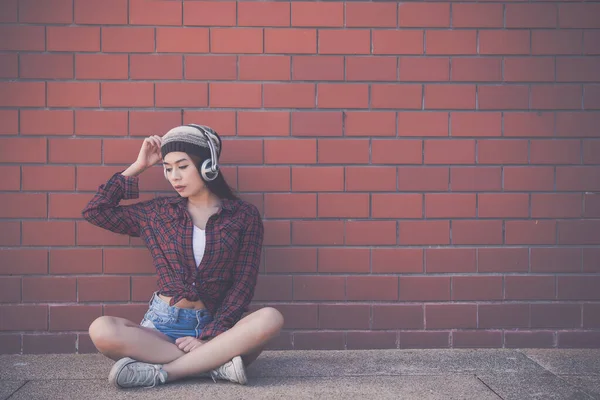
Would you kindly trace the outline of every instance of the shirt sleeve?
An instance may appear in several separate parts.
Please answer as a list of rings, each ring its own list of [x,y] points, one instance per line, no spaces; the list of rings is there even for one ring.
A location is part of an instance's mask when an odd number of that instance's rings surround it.
[[[232,286],[228,291],[222,303],[215,314],[213,321],[205,326],[199,338],[205,340],[215,337],[233,327],[241,318],[244,312],[246,312],[253,297],[259,270],[262,248],[264,232],[264,228],[260,214],[255,207],[251,207],[252,211],[249,217],[249,222],[244,233],[240,250],[237,261],[235,265],[233,273],[235,280]]]
[[[115,174],[104,184],[100,185],[95,195],[85,207],[82,212],[83,218],[91,224],[118,234],[124,234],[135,237],[139,237],[144,222],[147,218],[147,203],[139,203],[131,205],[119,205],[121,200],[137,199],[139,196],[138,177],[124,176],[120,172]]]

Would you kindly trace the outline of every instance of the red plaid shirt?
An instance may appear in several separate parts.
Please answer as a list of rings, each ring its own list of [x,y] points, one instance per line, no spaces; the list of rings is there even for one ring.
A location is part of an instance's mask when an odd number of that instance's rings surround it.
[[[172,297],[171,306],[184,298],[192,301],[201,300],[214,317],[213,321],[203,329],[200,339],[215,337],[229,329],[242,317],[253,297],[259,268],[264,230],[260,214],[256,207],[245,201],[222,200],[222,208],[208,220],[206,228],[206,250],[200,266],[195,265],[192,246],[193,222],[186,209],[187,199],[182,197],[162,197],[130,205],[118,205],[121,200],[139,198],[138,177],[127,177],[118,172],[97,190],[96,194],[83,210],[83,217],[92,224],[116,233],[142,238],[151,253],[157,273],[159,291],[164,295]]]

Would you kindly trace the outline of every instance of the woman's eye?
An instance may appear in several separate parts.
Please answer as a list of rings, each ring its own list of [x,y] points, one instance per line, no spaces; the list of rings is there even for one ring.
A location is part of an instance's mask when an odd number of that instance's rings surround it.
[[[167,172],[171,172],[171,170],[172,169],[168,168],[164,170]]]
[[[182,170],[187,168],[187,164],[186,166],[181,166],[180,169],[182,169]]]

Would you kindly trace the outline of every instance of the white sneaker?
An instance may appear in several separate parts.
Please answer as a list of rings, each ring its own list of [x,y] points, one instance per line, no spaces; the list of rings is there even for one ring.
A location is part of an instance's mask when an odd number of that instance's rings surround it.
[[[231,382],[238,383],[243,385],[247,384],[247,379],[245,371],[242,360],[240,356],[236,356],[230,361],[215,369],[209,372],[214,382],[218,379],[226,380]]]
[[[125,357],[116,362],[113,366],[109,374],[109,382],[118,388],[148,387],[152,387],[166,383],[167,377],[167,373],[161,369],[162,365],[140,362],[128,357]]]

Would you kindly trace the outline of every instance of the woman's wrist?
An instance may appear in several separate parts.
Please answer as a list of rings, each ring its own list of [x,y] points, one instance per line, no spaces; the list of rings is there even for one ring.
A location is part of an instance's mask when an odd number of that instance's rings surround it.
[[[137,162],[132,164],[125,170],[122,173],[123,176],[128,176],[133,177],[137,176],[146,170],[146,168],[142,167],[141,167]]]

